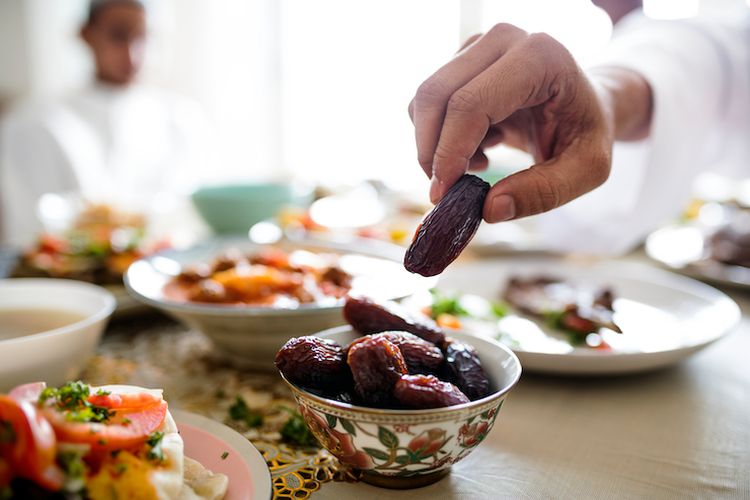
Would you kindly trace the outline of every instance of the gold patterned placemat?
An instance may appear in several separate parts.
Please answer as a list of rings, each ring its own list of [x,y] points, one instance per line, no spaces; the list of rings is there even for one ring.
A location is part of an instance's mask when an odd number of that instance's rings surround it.
[[[81,378],[94,385],[113,384],[130,384],[153,388],[163,388],[170,407],[195,412],[224,423],[238,431],[255,445],[263,455],[270,469],[275,499],[307,499],[328,481],[357,481],[356,475],[323,448],[299,446],[283,441],[281,430],[296,409],[296,402],[277,374],[252,372],[228,365],[213,349],[209,340],[202,335],[161,316],[144,316],[115,321],[107,331],[95,357],[88,364]],[[230,408],[237,403],[240,397],[250,415],[261,417],[248,426],[247,420],[230,418]]]

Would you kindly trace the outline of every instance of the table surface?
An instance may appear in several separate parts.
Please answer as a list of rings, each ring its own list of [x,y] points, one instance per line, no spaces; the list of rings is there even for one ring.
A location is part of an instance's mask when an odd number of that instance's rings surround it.
[[[289,394],[274,375],[248,373],[228,367],[216,356],[206,338],[162,317],[148,316],[116,319],[110,326],[95,358],[82,376],[93,383],[118,382],[164,387],[171,405],[222,420],[237,428],[263,452],[272,471],[276,498],[356,499],[407,498],[411,499],[524,498],[750,498],[750,293],[727,291],[742,307],[743,318],[739,327],[721,341],[675,367],[641,375],[603,378],[566,378],[524,374],[501,411],[491,435],[467,458],[453,467],[452,473],[436,484],[416,490],[404,491],[383,490],[359,482],[324,450],[294,448],[280,442],[278,429],[287,418],[285,407],[294,406]],[[262,428],[248,429],[228,420],[227,410],[237,393],[266,415]]]

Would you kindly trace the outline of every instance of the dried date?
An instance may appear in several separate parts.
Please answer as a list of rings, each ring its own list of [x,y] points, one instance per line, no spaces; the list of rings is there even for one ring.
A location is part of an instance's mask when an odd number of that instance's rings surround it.
[[[394,387],[394,396],[399,403],[408,409],[423,409],[438,408],[467,403],[471,400],[456,386],[448,382],[444,382],[432,375],[403,375]]]
[[[465,174],[454,184],[426,217],[416,232],[413,240],[405,255],[404,267],[410,272],[426,276],[434,276],[441,273],[448,265],[456,259],[476,233],[482,219],[484,200],[490,188],[489,184],[474,175]]]
[[[329,392],[333,394],[349,380],[349,376],[343,348],[334,341],[311,336],[292,338],[280,349],[276,356],[275,361],[276,366],[290,382],[306,388]]]
[[[414,315],[401,306],[393,302],[377,302],[367,298],[347,297],[343,310],[345,320],[356,330],[363,334],[369,334],[390,331],[404,331],[415,335],[438,346],[442,344],[445,339],[445,335],[441,328],[433,321],[427,317]]]
[[[447,371],[449,379],[465,394],[473,401],[489,395],[490,391],[490,382],[481,364],[481,362],[474,348],[467,344],[453,340],[446,342],[445,353],[445,358]]]
[[[352,373],[356,395],[367,405],[382,407],[388,406],[392,403],[394,386],[401,376],[407,374],[407,367],[403,355],[396,345],[384,338],[368,337],[351,345],[348,352],[347,361]]]
[[[407,332],[385,332],[373,335],[373,337],[381,337],[387,339],[398,347],[403,356],[410,374],[424,374],[437,373],[441,367],[444,360],[442,352],[435,345]]]

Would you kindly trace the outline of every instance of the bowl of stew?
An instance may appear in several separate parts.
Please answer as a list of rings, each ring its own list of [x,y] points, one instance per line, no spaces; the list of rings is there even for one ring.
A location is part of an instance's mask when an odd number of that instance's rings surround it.
[[[215,238],[186,250],[170,250],[139,260],[130,267],[125,276],[126,287],[135,299],[159,309],[209,337],[217,349],[237,365],[272,371],[275,353],[289,338],[309,334],[344,323],[341,312],[346,294],[366,295],[385,300],[400,299],[433,286],[436,280],[413,275],[402,269],[403,249],[394,245],[356,240],[336,242],[303,238],[296,240],[284,239],[271,245],[257,243],[245,238]]]

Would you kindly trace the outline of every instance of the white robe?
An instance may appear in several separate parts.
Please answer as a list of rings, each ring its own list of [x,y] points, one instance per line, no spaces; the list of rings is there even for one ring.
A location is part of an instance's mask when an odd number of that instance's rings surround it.
[[[615,254],[631,249],[652,230],[675,219],[690,199],[693,183],[699,173],[709,171],[738,178],[750,176],[750,23],[745,10],[733,19],[696,19],[684,21],[652,21],[637,13],[625,18],[616,28],[604,58],[597,63],[630,68],[642,74],[653,88],[654,108],[650,138],[637,143],[619,143],[615,145],[611,176],[602,187],[555,211],[539,216],[535,226],[540,230],[543,244],[553,249]]]
[[[128,205],[149,212],[158,192],[183,192],[192,185],[198,168],[206,168],[206,123],[199,109],[191,102],[168,93],[138,85],[120,89],[98,83],[52,104],[29,105],[8,114],[0,129],[0,243],[24,246],[34,241],[42,227],[37,216],[37,202],[44,193],[78,192],[95,201],[108,201]]]

